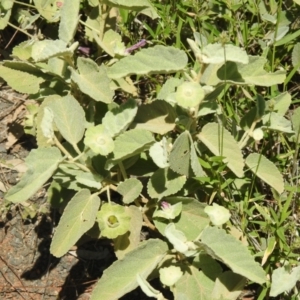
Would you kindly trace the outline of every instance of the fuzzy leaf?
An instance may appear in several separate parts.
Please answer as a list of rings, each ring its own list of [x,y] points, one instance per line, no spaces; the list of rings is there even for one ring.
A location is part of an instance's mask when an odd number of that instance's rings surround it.
[[[79,19],[80,0],[64,0],[62,8],[60,10],[60,14],[59,35],[59,39],[63,41],[68,44],[70,42],[71,42],[74,37],[77,27]]]
[[[271,286],[270,295],[271,297],[275,297],[282,293],[290,291],[296,284],[300,279],[300,266],[298,266],[289,271],[289,266],[286,266],[275,269],[272,274],[272,282]]]
[[[1,14],[0,19],[0,30],[3,30],[7,25],[9,21],[11,15],[12,9],[14,2],[15,1],[9,0],[4,1],[2,0],[0,4],[0,10]]]
[[[216,123],[208,123],[203,127],[201,132],[197,135],[201,142],[203,142],[206,146],[214,155],[219,156],[224,156],[225,158],[223,162],[227,163],[229,168],[239,177],[243,177],[244,173],[243,171],[244,163],[243,157],[240,149],[239,148],[237,143],[231,134],[227,130]]]
[[[42,0],[34,0],[35,7],[42,16],[49,22],[57,22],[59,19],[59,12],[58,14],[59,7],[56,5],[57,1],[58,0],[46,0],[48,1]]]
[[[130,157],[142,152],[143,151],[148,149],[155,141],[152,135],[149,131],[141,129],[132,129],[118,136],[115,141],[115,148],[113,153],[114,155],[113,159],[114,161],[122,159],[123,160]]]
[[[211,296],[213,289],[214,285],[214,281],[213,281],[201,271],[193,266],[190,266],[188,270],[184,274],[178,281],[174,289],[174,295],[175,299],[182,300],[212,300]]]
[[[137,104],[135,100],[134,99],[130,99],[124,104],[123,104],[119,107],[115,108],[110,111],[107,112],[102,120],[102,124],[106,129],[106,131],[111,135],[109,136],[113,137],[125,131],[129,126],[133,120],[137,112]]]
[[[136,117],[134,120],[134,124],[136,128],[146,129],[146,130],[163,135],[170,131],[172,131],[175,127],[176,112],[172,106],[165,101],[157,100],[149,104],[141,105],[138,110]]]
[[[135,289],[138,285],[136,274],[140,274],[141,277],[146,278],[155,269],[157,265],[162,259],[168,249],[168,247],[166,243],[158,239],[149,239],[132,251],[126,254],[123,260],[119,260],[115,262],[108,268],[104,271],[102,276],[92,293],[91,300],[114,300],[120,298],[127,293]],[[126,276],[124,276],[124,270],[126,270]]]
[[[113,92],[109,87],[110,81],[106,74],[106,70],[104,66],[98,66],[95,62],[88,58],[79,57],[77,61],[78,70],[80,74],[78,74],[75,70],[71,68],[71,78],[78,86],[81,91],[97,101],[100,101],[106,103],[111,103],[113,96]]]
[[[156,165],[160,168],[165,168],[169,166],[169,161],[168,163],[169,158],[168,151],[168,142],[166,138],[164,136],[163,139],[159,142],[157,142],[151,146],[149,150],[149,154]]]
[[[143,225],[143,218],[141,210],[136,206],[132,205],[128,207],[126,205],[125,210],[125,211],[128,216],[130,216],[130,226],[128,232],[114,239],[114,247],[115,253],[118,258],[119,259],[123,259],[126,253],[127,253],[137,248],[140,242],[142,225]]]
[[[262,119],[265,128],[266,128],[282,132],[290,133],[294,133],[293,132],[291,125],[291,121],[287,119],[281,115],[275,112],[270,112],[272,113],[266,114],[264,115]]]
[[[48,105],[54,113],[54,121],[59,131],[64,138],[71,144],[77,144],[82,138],[84,133],[85,127],[85,114],[83,109],[75,98],[71,95],[68,95],[62,98],[58,98],[52,101]]]
[[[74,52],[78,45],[78,42],[74,43],[73,45],[68,48],[67,49],[67,45],[64,41],[58,40],[45,40],[41,41],[38,41],[33,44],[32,49],[32,53],[31,55],[35,62],[43,61],[48,59],[52,57],[63,56],[72,56]]]
[[[151,198],[158,198],[159,200],[167,196],[172,195],[176,193],[180,190],[181,190],[186,181],[186,176],[177,174],[170,169],[168,168],[164,168],[166,169],[159,169],[153,174],[148,182],[147,188],[149,194]]]
[[[28,73],[16,70],[0,65],[0,77],[1,77],[6,81],[9,86],[18,92],[28,94],[35,94],[39,92],[40,86],[41,83],[44,82],[44,79]]]
[[[57,95],[52,95],[45,98],[44,99],[39,108],[38,111],[36,119],[36,133],[37,143],[39,148],[43,148],[50,147],[52,144],[50,140],[44,134],[42,127],[42,123],[44,119],[44,111],[48,104],[56,99],[61,99],[61,96]],[[52,125],[51,126],[53,129],[53,123],[49,124],[48,125],[48,126]]]
[[[278,113],[279,115],[284,116],[288,110],[290,106],[292,101],[292,97],[291,96],[288,92],[285,92],[280,94],[274,98],[266,102],[270,110]]]
[[[300,43],[296,43],[293,49],[292,54],[292,64],[294,68],[297,68],[298,73],[300,69]]]
[[[231,216],[230,212],[226,208],[215,203],[214,202],[212,206],[206,206],[204,210],[205,212],[209,217],[214,226],[220,226],[224,224],[229,220]]]
[[[266,281],[266,276],[264,271],[261,266],[257,263],[251,255],[248,249],[240,242],[232,236],[226,233],[223,229],[219,229],[216,227],[208,227],[203,230],[201,237],[201,243],[208,247],[207,252],[213,257],[221,261],[234,271],[234,272],[243,276],[257,283],[262,284]]]
[[[51,243],[50,250],[51,254],[57,257],[60,257],[67,253],[67,252],[79,239],[79,238],[93,226],[95,222],[96,216],[100,203],[99,197],[95,194],[91,195],[90,191],[86,189],[82,189],[73,197],[67,205],[57,227]]]
[[[58,167],[59,164],[62,160],[62,156],[59,149],[50,147],[52,148],[45,148],[35,149],[31,151],[25,160],[26,164],[28,165],[28,169],[19,182],[9,190],[5,196],[6,200],[16,203],[24,202],[25,201],[36,193],[47,180],[51,177]]]
[[[252,153],[247,157],[245,162],[246,164],[254,174],[264,181],[272,187],[280,194],[284,191],[284,183],[283,176],[275,165],[274,163],[273,163],[264,156],[256,153]]]
[[[223,63],[226,61],[236,62],[239,63],[246,64],[249,62],[249,58],[245,50],[244,50],[239,47],[229,44],[222,46],[222,44],[210,44],[206,46],[205,46],[201,54],[201,58],[204,63],[207,64],[216,64]]]
[[[299,144],[300,138],[300,107],[297,107],[294,111],[293,109],[293,114],[291,118],[292,123],[293,127],[293,129],[295,132],[295,138]]]
[[[178,203],[182,203],[182,210],[180,216],[173,221],[180,230],[181,230],[190,242],[196,239],[204,228],[208,225],[210,221],[207,215],[204,211],[205,205],[196,200],[192,198],[176,197],[168,197],[163,200],[170,204],[174,205]],[[154,221],[155,225],[160,233],[164,234],[165,228],[170,221],[160,218],[155,218]]]
[[[270,86],[283,83],[285,79],[286,75],[286,71],[279,70],[273,73],[266,72],[263,68],[267,60],[263,57],[250,56],[249,64],[244,65],[239,63],[232,62],[228,62],[218,70],[216,75],[223,81],[230,82],[236,84],[250,85],[265,86]]]
[[[136,199],[137,199],[140,194],[141,193],[143,188],[142,184],[138,179],[134,178],[129,178],[119,184],[117,188],[117,192],[121,194],[123,197],[123,203],[128,204],[132,202]]]
[[[219,299],[234,300],[238,299],[242,292],[245,285],[246,285],[247,279],[244,277],[240,275],[236,274],[231,271],[225,271],[224,273],[220,274],[216,280],[212,294],[212,299]]]
[[[158,45],[147,49],[143,49],[138,52],[134,55],[131,55],[123,58],[108,69],[108,76],[113,79],[135,74],[137,75],[154,74],[164,74],[171,73],[182,70],[186,65],[188,60],[186,55],[184,51],[176,49],[177,48]]]
[[[169,159],[170,167],[173,171],[178,173],[179,174],[184,175],[188,178],[191,173],[190,158],[190,144],[189,133],[188,131],[184,131],[184,132],[180,134],[173,145],[172,150],[171,150]]]

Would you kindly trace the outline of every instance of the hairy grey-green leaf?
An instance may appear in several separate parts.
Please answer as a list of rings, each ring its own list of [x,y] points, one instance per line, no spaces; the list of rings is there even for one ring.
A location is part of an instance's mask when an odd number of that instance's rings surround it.
[[[59,39],[67,43],[67,44],[73,40],[77,27],[79,19],[80,0],[64,0],[62,7],[60,10],[60,14],[59,35]]]
[[[136,128],[146,129],[146,130],[163,135],[170,131],[171,131],[175,128],[175,124],[176,114],[175,109],[168,103],[165,101],[157,100],[147,104],[139,106],[138,111],[133,123]]]
[[[63,256],[79,239],[79,238],[93,226],[95,222],[97,213],[100,205],[100,201],[99,197],[95,194],[91,195],[90,191],[86,189],[82,189],[72,198],[66,207],[60,220],[53,237],[51,243],[50,250],[51,254],[57,257]]]
[[[205,227],[209,224],[210,220],[206,213],[203,211],[206,205],[192,198],[182,197],[178,197],[174,196],[165,198],[163,200],[172,205],[182,202],[182,210],[180,216],[175,219],[174,222],[177,228],[179,228],[184,234],[189,241],[192,241],[196,239]],[[168,220],[160,218],[155,218],[154,221],[155,225],[161,234],[164,234],[165,228],[169,222]]]
[[[71,68],[71,78],[78,86],[81,91],[97,101],[100,101],[106,103],[111,103],[114,94],[112,90],[109,88],[110,80],[107,76],[105,67],[103,65],[99,67],[95,62],[88,58],[79,57],[77,61],[77,65],[78,67],[79,73]]]
[[[124,258],[115,262],[108,268],[104,271],[102,276],[98,282],[92,293],[91,300],[113,300],[121,298],[124,295],[138,287],[136,276],[136,273],[145,278],[155,269],[157,265],[163,258],[168,248],[167,244],[161,240],[157,239],[149,239],[138,246],[137,248],[126,254]],[[126,276],[124,276],[124,270],[126,270]]]
[[[134,99],[130,99],[125,103],[120,106],[121,107],[115,108],[107,112],[102,120],[102,124],[106,129],[106,131],[111,135],[109,136],[113,137],[125,131],[129,126],[133,120],[137,112],[137,104],[135,100]]]
[[[197,135],[201,142],[203,142],[210,151],[217,156],[224,156],[225,158],[223,161],[228,164],[228,166],[238,177],[242,177],[244,174],[243,170],[244,162],[242,154],[239,148],[237,143],[231,134],[223,127],[216,123],[208,123],[203,127],[201,132]]]
[[[192,173],[190,162],[190,145],[189,132],[187,131],[183,131],[177,138],[174,143],[171,151],[169,157],[169,164],[171,169],[175,172],[179,174],[184,175],[188,178]]]
[[[6,200],[16,203],[24,202],[36,193],[42,186],[51,177],[58,167],[59,164],[62,160],[62,156],[59,150],[56,148],[50,147],[52,148],[41,148],[32,150],[29,154],[25,160],[28,169],[19,182],[9,190],[5,196]]]
[[[201,237],[201,243],[205,245],[209,254],[221,261],[234,271],[234,272],[243,276],[257,283],[262,284],[266,281],[266,275],[262,267],[254,260],[246,246],[245,246],[239,241],[231,235],[226,233],[225,230],[214,227],[208,227],[203,230]]]
[[[113,79],[135,74],[143,75],[146,74],[162,74],[172,73],[184,69],[188,61],[187,56],[184,51],[177,49],[173,47],[169,47],[159,45],[146,49],[142,49],[135,54],[123,58],[108,69],[108,76]]]
[[[68,95],[62,98],[58,98],[50,102],[48,106],[51,108],[54,114],[54,121],[59,131],[64,138],[71,144],[77,144],[82,138],[84,133],[85,127],[85,114],[83,109],[75,98],[71,95]]]
[[[152,135],[149,131],[141,129],[132,129],[118,136],[115,141],[115,148],[113,152],[114,155],[113,160],[118,160],[122,159],[123,160],[130,157],[142,152],[148,149],[155,141]]]
[[[300,279],[300,266],[299,266],[292,268],[289,266],[284,266],[274,270],[272,274],[272,281],[271,285],[270,296],[275,297],[282,293],[290,291],[296,284]]]
[[[78,45],[78,42],[76,42],[72,45],[69,47],[67,47],[67,43],[61,40],[43,40],[41,41],[37,41],[33,44],[32,49],[32,53],[31,55],[33,59],[37,62],[46,60],[52,57],[59,56],[72,56],[74,52]]]
[[[40,86],[41,83],[44,82],[44,79],[28,73],[13,69],[0,65],[0,77],[1,77],[6,81],[9,86],[18,92],[22,93],[31,94],[35,94],[39,92]]]
[[[284,190],[284,183],[283,176],[274,163],[273,163],[264,156],[256,153],[252,153],[246,158],[245,162],[246,164],[254,174],[260,178],[272,187],[279,193],[281,194]]]
[[[139,197],[140,193],[142,192],[143,186],[141,182],[136,178],[129,178],[119,184],[117,188],[117,192],[121,194],[123,197],[123,203],[128,204],[132,202]]]
[[[300,43],[296,43],[294,46],[292,53],[292,63],[294,68],[297,68],[298,74],[300,70]]]
[[[57,0],[33,0],[35,7],[38,11],[47,21],[48,22],[57,22],[59,19],[59,11],[58,13],[59,8],[57,4]]]
[[[159,169],[155,172],[154,173],[149,180],[147,186],[148,192],[151,198],[156,198],[160,200],[164,197],[176,194],[179,190],[181,190],[184,185],[186,181],[186,176],[177,174],[177,173],[168,168],[164,168],[166,169]]]
[[[236,84],[248,85],[267,86],[271,86],[277,84],[283,83],[286,77],[286,72],[281,70],[271,73],[264,70],[264,66],[267,60],[263,57],[250,56],[249,59],[250,59],[248,64],[244,64],[232,62],[227,62],[217,71],[216,75],[221,81],[225,81],[230,82]]]

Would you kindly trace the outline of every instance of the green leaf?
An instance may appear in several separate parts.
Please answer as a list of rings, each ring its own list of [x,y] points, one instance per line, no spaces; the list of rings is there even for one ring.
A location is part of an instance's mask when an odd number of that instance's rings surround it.
[[[58,98],[48,103],[48,107],[53,111],[54,117],[54,121],[59,131],[64,138],[72,145],[77,144],[82,138],[84,133],[85,127],[85,114],[83,109],[75,98],[71,95],[68,95],[62,98]]]
[[[142,225],[143,225],[143,218],[141,210],[136,206],[132,205],[128,207],[125,207],[125,211],[128,216],[130,216],[130,223],[129,230],[124,234],[114,239],[114,247],[115,253],[118,258],[119,259],[123,259],[126,253],[127,253],[137,248],[140,242]]]
[[[279,115],[284,116],[288,110],[290,106],[292,101],[291,96],[288,92],[285,92],[280,94],[274,98],[266,102],[269,108],[270,112],[271,111],[277,112]]]
[[[1,14],[0,19],[0,30],[3,30],[7,25],[9,21],[11,15],[12,9],[14,2],[15,1],[9,0],[4,1],[2,0],[0,4],[0,10]]]
[[[57,22],[59,19],[59,12],[58,14],[59,7],[56,5],[57,1],[58,0],[34,0],[35,7],[42,16],[49,22]]]
[[[76,176],[76,181],[81,184],[87,187],[98,190],[100,189],[102,185],[101,184],[102,177],[96,174],[88,173],[84,172]]]
[[[137,112],[137,104],[135,100],[134,99],[130,99],[125,103],[120,106],[121,107],[114,108],[110,111],[107,112],[102,120],[102,125],[104,126],[111,137],[114,137],[119,134],[125,131],[129,126],[133,120]]]
[[[181,267],[174,266],[170,265],[172,266],[161,268],[159,269],[160,279],[161,283],[168,286],[174,286],[178,280],[182,277],[183,273],[180,268]]]
[[[130,225],[130,215],[127,214],[124,207],[120,205],[116,204],[104,203],[101,208],[97,215],[97,220],[99,224],[99,227],[101,231],[101,236],[109,238],[114,239],[128,232]]]
[[[197,136],[206,146],[213,154],[217,156],[222,156],[226,158],[222,161],[228,165],[228,166],[237,177],[243,177],[244,173],[243,171],[244,163],[243,157],[240,149],[239,148],[237,143],[231,134],[227,130],[216,123],[208,123],[203,127],[201,132]]]
[[[249,58],[245,50],[244,50],[239,47],[229,44],[224,45],[215,43],[217,44],[210,44],[204,47],[201,54],[201,60],[206,64],[218,64],[226,62],[224,61],[229,61],[239,63],[246,64],[249,62]]]
[[[14,70],[10,68],[0,65],[0,77],[1,77],[6,81],[9,86],[15,90],[20,93],[31,94],[35,94],[39,92],[41,83],[44,82],[44,79],[28,73],[17,70]]]
[[[265,86],[270,86],[283,83],[286,77],[286,72],[281,70],[271,73],[266,72],[263,68],[267,61],[265,57],[260,57],[250,56],[249,64],[244,65],[239,63],[230,62],[226,62],[217,72],[217,76],[223,81],[230,82],[236,84],[250,85]]]
[[[271,297],[275,297],[282,293],[290,291],[296,284],[300,279],[300,266],[295,267],[290,270],[290,266],[284,266],[274,270],[272,274],[272,280],[270,294]]]
[[[190,135],[188,131],[184,131],[177,137],[170,153],[169,160],[170,167],[173,171],[185,176],[188,177],[192,174],[191,170],[190,161],[190,142],[189,135]]]
[[[44,118],[44,111],[48,104],[56,99],[61,99],[61,96],[57,95],[50,95],[52,96],[45,97],[42,103],[39,107],[36,119],[36,136],[38,147],[41,148],[49,147],[52,145],[52,141],[44,135],[44,131],[46,126],[49,126],[48,130],[50,130],[50,132],[52,127],[53,129],[53,120],[48,120],[48,124],[45,124],[46,120]],[[55,131],[56,130],[57,132],[57,129],[53,130]]]
[[[198,106],[202,101],[204,99],[205,93],[203,89],[199,83],[193,82],[184,82],[178,86],[177,89],[175,97],[177,104],[184,108],[190,108]]]
[[[291,126],[291,121],[287,119],[281,115],[277,113],[273,112],[264,115],[262,119],[264,126],[264,128],[270,129],[282,132],[290,133],[294,133]]]
[[[16,203],[24,202],[25,201],[36,193],[47,180],[51,177],[58,167],[59,164],[62,160],[62,156],[59,149],[50,147],[52,148],[47,148],[35,149],[31,151],[25,160],[26,164],[28,165],[28,169],[19,182],[9,190],[5,196],[6,200]]]
[[[109,87],[110,83],[110,79],[107,77],[106,70],[103,64],[99,67],[95,62],[88,58],[79,57],[77,61],[78,70],[80,74],[77,73],[74,69],[70,68],[71,72],[71,78],[78,86],[81,91],[89,96],[95,100],[106,103],[111,103],[114,93]]]
[[[280,194],[284,191],[284,183],[283,176],[275,165],[274,163],[273,163],[264,156],[256,153],[252,153],[247,157],[245,162],[246,164],[253,173],[272,187]]]
[[[298,73],[300,69],[300,43],[296,43],[294,46],[292,53],[292,64],[294,68],[297,68]]]
[[[193,266],[190,266],[181,278],[177,282],[173,292],[175,299],[182,300],[212,300],[212,297],[211,297],[214,285],[214,281],[213,281],[201,271]]]
[[[101,124],[98,125],[93,127],[89,127],[86,132],[85,135],[84,144],[88,147],[96,154],[100,154],[104,156],[108,155],[110,153],[114,150],[115,145],[113,140],[107,131],[105,127]]]
[[[266,276],[264,271],[260,265],[255,261],[246,247],[234,237],[228,234],[222,229],[215,227],[208,227],[203,230],[201,237],[201,244],[203,244],[207,247],[206,251],[213,257],[221,261],[234,271],[234,272],[243,276],[257,283],[262,284],[266,282]]]
[[[168,197],[163,200],[172,205],[174,205],[178,203],[182,203],[182,210],[180,215],[173,221],[180,230],[182,231],[189,241],[195,240],[206,226],[208,225],[210,221],[207,215],[204,211],[206,205],[192,198],[176,197]],[[155,225],[161,234],[164,234],[165,228],[170,221],[160,218],[155,218],[154,221]]]
[[[151,157],[154,163],[160,168],[165,168],[169,166],[169,156],[168,151],[169,147],[168,146],[168,142],[166,138],[164,136],[160,142],[157,142],[151,146],[149,150],[149,154]]]
[[[108,69],[108,76],[113,79],[135,74],[137,75],[154,74],[166,74],[175,72],[184,69],[188,61],[187,56],[184,51],[177,49],[173,47],[169,47],[158,45],[147,49],[143,49],[138,52],[134,55],[131,55],[123,58]]]
[[[172,77],[168,79],[167,80],[163,85],[157,96],[157,99],[163,100],[167,100],[168,96],[172,93],[176,91],[175,90],[182,82],[183,84],[183,79],[179,79],[174,77]]]
[[[300,140],[300,107],[299,107],[294,110],[293,111],[293,115],[292,113],[291,119],[294,131],[295,131],[295,139],[296,137],[298,144]]]
[[[148,189],[148,193],[151,198],[158,198],[159,200],[163,198],[164,197],[175,194],[180,190],[181,190],[186,181],[186,176],[177,174],[170,169],[168,168],[164,168],[166,169],[158,169],[151,177],[148,182],[147,189]]]
[[[82,189],[73,197],[67,205],[60,220],[53,237],[50,248],[50,253],[57,257],[62,257],[79,239],[79,238],[93,226],[95,221],[97,212],[100,204],[100,198],[95,194],[91,195],[90,191],[86,189]]]
[[[93,34],[94,39],[103,50],[113,58],[116,54],[124,56],[126,47],[122,41],[122,38],[120,34],[115,31],[111,29],[109,29],[104,33],[103,40],[102,40],[95,34]]]
[[[58,40],[45,40],[41,41],[38,41],[34,43],[32,47],[32,51],[31,55],[35,62],[43,61],[48,59],[52,57],[65,56],[72,56],[74,52],[78,45],[78,42],[75,43],[68,48],[66,43],[64,41]]]
[[[132,129],[118,136],[115,141],[115,148],[113,153],[114,155],[113,159],[114,161],[128,158],[144,151],[148,149],[155,141],[152,135],[149,131],[141,129]]]
[[[60,10],[60,14],[59,35],[59,39],[63,41],[68,44],[70,42],[71,42],[74,37],[77,27],[79,19],[80,0],[64,0],[62,7]]]
[[[124,259],[114,262],[109,268],[104,271],[102,276],[92,293],[91,300],[113,300],[121,298],[124,295],[138,287],[136,276],[137,273],[143,278],[147,278],[151,272],[155,269],[157,265],[163,258],[168,248],[166,243],[158,239],[150,239],[140,244],[140,246],[125,255]],[[124,270],[126,270],[126,276],[124,276]]]
[[[206,206],[204,210],[204,211],[209,217],[214,226],[220,226],[228,222],[231,216],[229,210],[215,203],[214,202],[212,206]]]
[[[32,47],[33,46],[29,44],[28,41],[23,41],[25,42],[22,42],[13,48],[12,53],[12,54],[14,57],[18,57],[19,59],[24,60],[22,61],[29,60],[31,57]]]
[[[136,128],[146,129],[146,130],[163,135],[170,131],[172,131],[175,127],[176,112],[173,107],[165,101],[157,100],[150,103],[151,104],[146,104],[139,106],[137,114],[134,120],[134,124]]]
[[[234,300],[238,299],[242,292],[245,285],[246,285],[247,279],[244,277],[234,273],[231,271],[225,271],[224,273],[220,274],[216,280],[212,294],[212,299],[219,299]]]
[[[119,184],[117,188],[117,192],[121,194],[123,197],[123,203],[128,204],[132,202],[139,197],[140,193],[142,192],[143,186],[141,182],[138,179],[134,178],[130,178],[128,179],[127,179],[123,182],[119,183]]]

